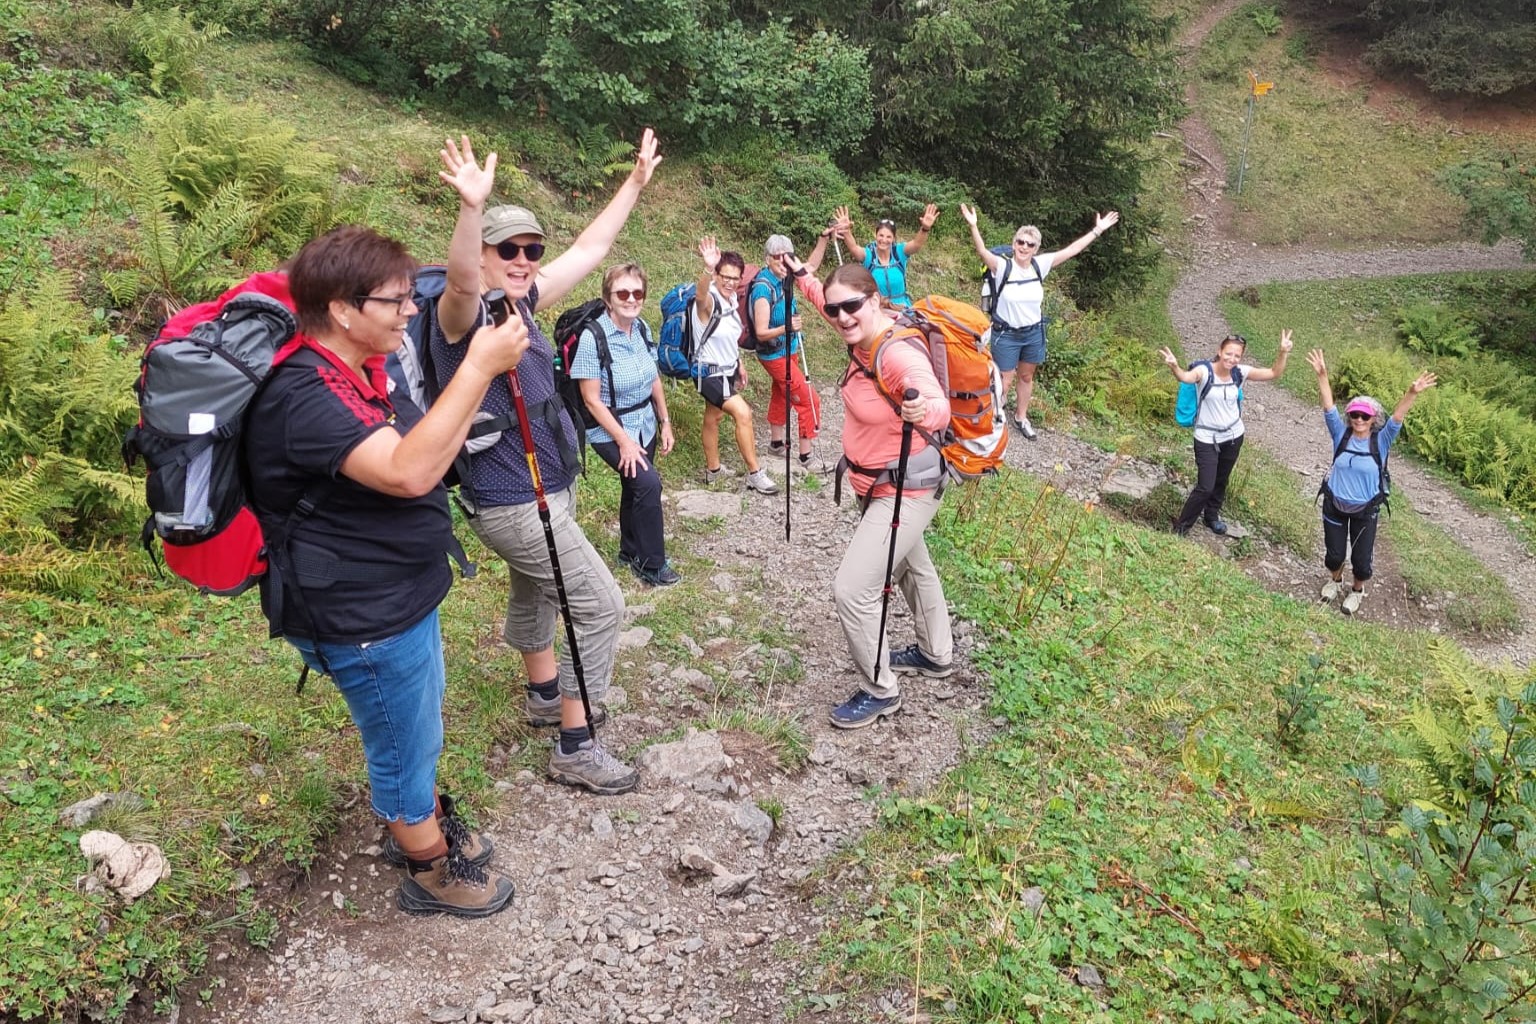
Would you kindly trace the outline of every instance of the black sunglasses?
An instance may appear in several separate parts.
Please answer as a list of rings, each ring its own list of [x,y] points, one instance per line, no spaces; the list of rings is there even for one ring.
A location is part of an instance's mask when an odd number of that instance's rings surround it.
[[[896,225],[895,221],[891,219],[880,219],[877,223],[877,227],[882,227],[894,229]]]
[[[1362,420],[1370,420],[1374,418],[1373,414],[1360,412],[1350,412],[1347,414],[1349,419],[1353,420],[1357,419]]]
[[[841,314],[845,313],[851,316],[857,312],[867,302],[869,297],[861,295],[839,302],[829,302],[824,304],[823,308],[827,316],[835,320]]]
[[[1247,343],[1247,339],[1240,334],[1230,334],[1221,341],[1223,345],[1230,342],[1237,342],[1245,346]]]
[[[499,257],[504,260],[509,261],[516,259],[520,253],[526,254],[527,259],[532,262],[538,262],[542,257],[546,248],[545,244],[541,242],[525,243],[521,244],[509,241],[502,241],[495,244],[495,248]]]

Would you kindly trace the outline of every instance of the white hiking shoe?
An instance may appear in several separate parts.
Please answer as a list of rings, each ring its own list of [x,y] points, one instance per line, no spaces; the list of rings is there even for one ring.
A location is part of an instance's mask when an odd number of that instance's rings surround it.
[[[764,468],[760,468],[754,472],[748,474],[745,481],[747,488],[757,493],[767,495],[777,494],[780,489]]]
[[[1029,440],[1036,440],[1038,436],[1036,431],[1027,416],[1014,419],[1014,424],[1024,437]]]
[[[1352,590],[1345,597],[1342,605],[1342,609],[1345,614],[1352,615],[1358,611],[1365,595],[1363,590]]]
[[[1329,580],[1321,589],[1320,594],[1322,602],[1331,603],[1336,600],[1347,589],[1342,580]]]

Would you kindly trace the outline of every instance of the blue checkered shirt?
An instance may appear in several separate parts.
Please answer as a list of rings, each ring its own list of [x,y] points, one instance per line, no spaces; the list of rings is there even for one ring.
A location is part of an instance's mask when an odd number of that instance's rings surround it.
[[[599,356],[599,347],[591,329],[578,347],[569,372],[571,379],[598,379],[601,400],[611,411],[648,400],[658,373],[653,352],[648,343],[651,336],[648,325],[638,319],[629,334],[618,330],[605,311],[594,323],[593,329],[603,331],[611,353],[612,392],[609,386],[609,373],[604,371]],[[648,403],[618,417],[625,432],[644,448],[655,435],[658,425],[653,404]],[[615,441],[600,425],[587,429],[587,443],[602,443]]]

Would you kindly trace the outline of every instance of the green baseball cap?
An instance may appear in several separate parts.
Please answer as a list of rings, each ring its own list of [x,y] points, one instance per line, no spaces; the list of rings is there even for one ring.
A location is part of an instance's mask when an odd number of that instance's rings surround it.
[[[517,235],[533,234],[543,238],[545,234],[533,213],[525,208],[514,205],[501,205],[486,210],[483,216],[482,227],[482,240],[484,244],[493,245]]]

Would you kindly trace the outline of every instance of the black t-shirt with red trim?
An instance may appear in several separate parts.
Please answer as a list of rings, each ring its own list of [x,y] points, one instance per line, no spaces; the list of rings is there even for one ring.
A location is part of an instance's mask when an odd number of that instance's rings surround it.
[[[368,582],[307,576],[301,593],[295,594],[296,580],[286,578],[277,631],[330,643],[360,644],[381,640],[409,629],[439,605],[451,587],[452,573],[445,552],[453,549],[452,521],[446,491],[441,485],[420,498],[395,497],[367,487],[340,474],[341,464],[356,446],[378,429],[394,429],[403,435],[423,417],[403,391],[392,395],[382,356],[365,363],[365,380],[329,351],[302,336],[290,355],[283,355],[248,411],[244,440],[254,510],[268,538],[280,532],[305,494],[324,493],[315,511],[300,521],[290,541],[290,552],[311,562],[330,560],[348,568],[337,575],[365,575],[376,566],[378,579]],[[261,583],[264,612],[273,619],[270,575]]]

